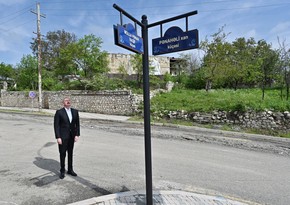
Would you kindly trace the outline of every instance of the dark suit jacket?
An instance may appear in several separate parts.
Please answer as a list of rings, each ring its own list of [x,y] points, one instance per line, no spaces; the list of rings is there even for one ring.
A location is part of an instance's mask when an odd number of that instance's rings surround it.
[[[80,136],[80,128],[79,115],[78,110],[71,108],[72,117],[72,121],[70,124],[65,108],[63,108],[58,110],[57,110],[54,117],[54,124],[55,138],[58,138],[67,139],[70,137]]]

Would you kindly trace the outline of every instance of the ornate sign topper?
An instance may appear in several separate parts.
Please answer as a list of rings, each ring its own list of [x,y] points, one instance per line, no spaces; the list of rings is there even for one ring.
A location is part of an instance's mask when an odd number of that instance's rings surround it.
[[[114,28],[115,44],[132,51],[136,53],[144,54],[143,47],[143,39],[137,35],[137,33],[133,25],[129,23],[123,26],[120,25],[114,26]]]
[[[190,31],[184,32],[183,31],[183,30],[176,26],[174,26],[170,28],[165,32],[164,37],[153,39],[152,38],[152,43],[153,55],[157,55],[175,52],[192,49],[198,48],[199,47],[198,36],[198,30],[196,29]]]

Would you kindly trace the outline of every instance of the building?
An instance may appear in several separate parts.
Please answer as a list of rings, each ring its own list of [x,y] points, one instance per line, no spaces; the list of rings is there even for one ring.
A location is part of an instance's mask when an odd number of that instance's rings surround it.
[[[119,68],[123,66],[125,69],[128,75],[131,75],[136,74],[133,69],[131,63],[131,57],[135,54],[127,54],[113,53],[109,53],[109,67],[110,69],[109,74],[120,74]],[[165,75],[166,73],[170,73],[170,57],[158,56],[149,56],[149,59],[150,67],[154,67],[153,73],[156,75],[160,76],[161,75]]]

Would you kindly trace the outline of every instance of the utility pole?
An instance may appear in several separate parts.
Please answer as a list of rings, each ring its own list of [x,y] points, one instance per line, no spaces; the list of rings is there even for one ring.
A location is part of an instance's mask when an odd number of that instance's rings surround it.
[[[41,40],[40,23],[40,17],[44,17],[45,19],[45,15],[40,14],[40,3],[37,3],[36,6],[36,12],[34,11],[30,11],[33,13],[37,15],[37,36],[38,52],[38,93],[39,107],[39,111],[42,111],[42,71],[41,54]]]

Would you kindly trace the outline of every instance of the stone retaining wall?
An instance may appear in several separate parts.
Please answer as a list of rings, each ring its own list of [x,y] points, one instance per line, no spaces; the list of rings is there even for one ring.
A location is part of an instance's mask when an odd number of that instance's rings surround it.
[[[141,99],[137,96],[132,94],[131,91],[103,91],[99,92],[85,91],[56,91],[58,92],[44,91],[42,97],[42,108],[47,109],[58,109],[62,107],[62,101],[63,97],[67,96],[71,98],[72,103],[73,107],[81,111],[88,112],[108,114],[123,115],[133,115],[137,110],[138,105]],[[30,107],[39,108],[37,97],[32,100],[29,96],[29,92],[11,91],[5,91],[1,90],[0,102],[0,106],[9,107]]]
[[[219,111],[215,111],[211,113],[195,112],[188,113],[184,111],[169,111],[167,115],[159,113],[159,117],[167,117],[173,119],[180,119],[189,120],[198,123],[202,124],[229,125],[237,125],[244,128],[264,129],[271,130],[276,130],[288,132],[290,131],[290,111],[278,112],[274,112],[269,110],[261,112],[257,112],[249,110],[245,112],[239,112],[235,111],[233,112]]]
[[[71,98],[73,106],[81,111],[97,113],[121,115],[132,115],[143,111],[138,110],[138,106],[143,99],[142,96],[132,94],[131,91],[103,91],[99,92],[85,91],[67,91],[49,92],[45,91],[43,94],[42,108],[49,109],[58,109],[62,107],[62,100],[64,96],[68,96]],[[171,111],[157,112],[152,114],[154,118],[162,118],[166,117],[174,119],[180,119],[189,120],[193,122],[204,124],[227,125],[235,125],[246,128],[250,128],[274,130],[289,132],[290,130],[290,111],[279,112],[267,111],[262,112],[249,111],[245,112],[236,112],[215,111],[211,113],[195,112],[189,113],[185,111]],[[0,106],[9,107],[33,107],[38,108],[38,98],[32,99],[29,96],[29,92],[5,91],[1,90],[0,102]],[[152,96],[155,94],[152,91]]]

